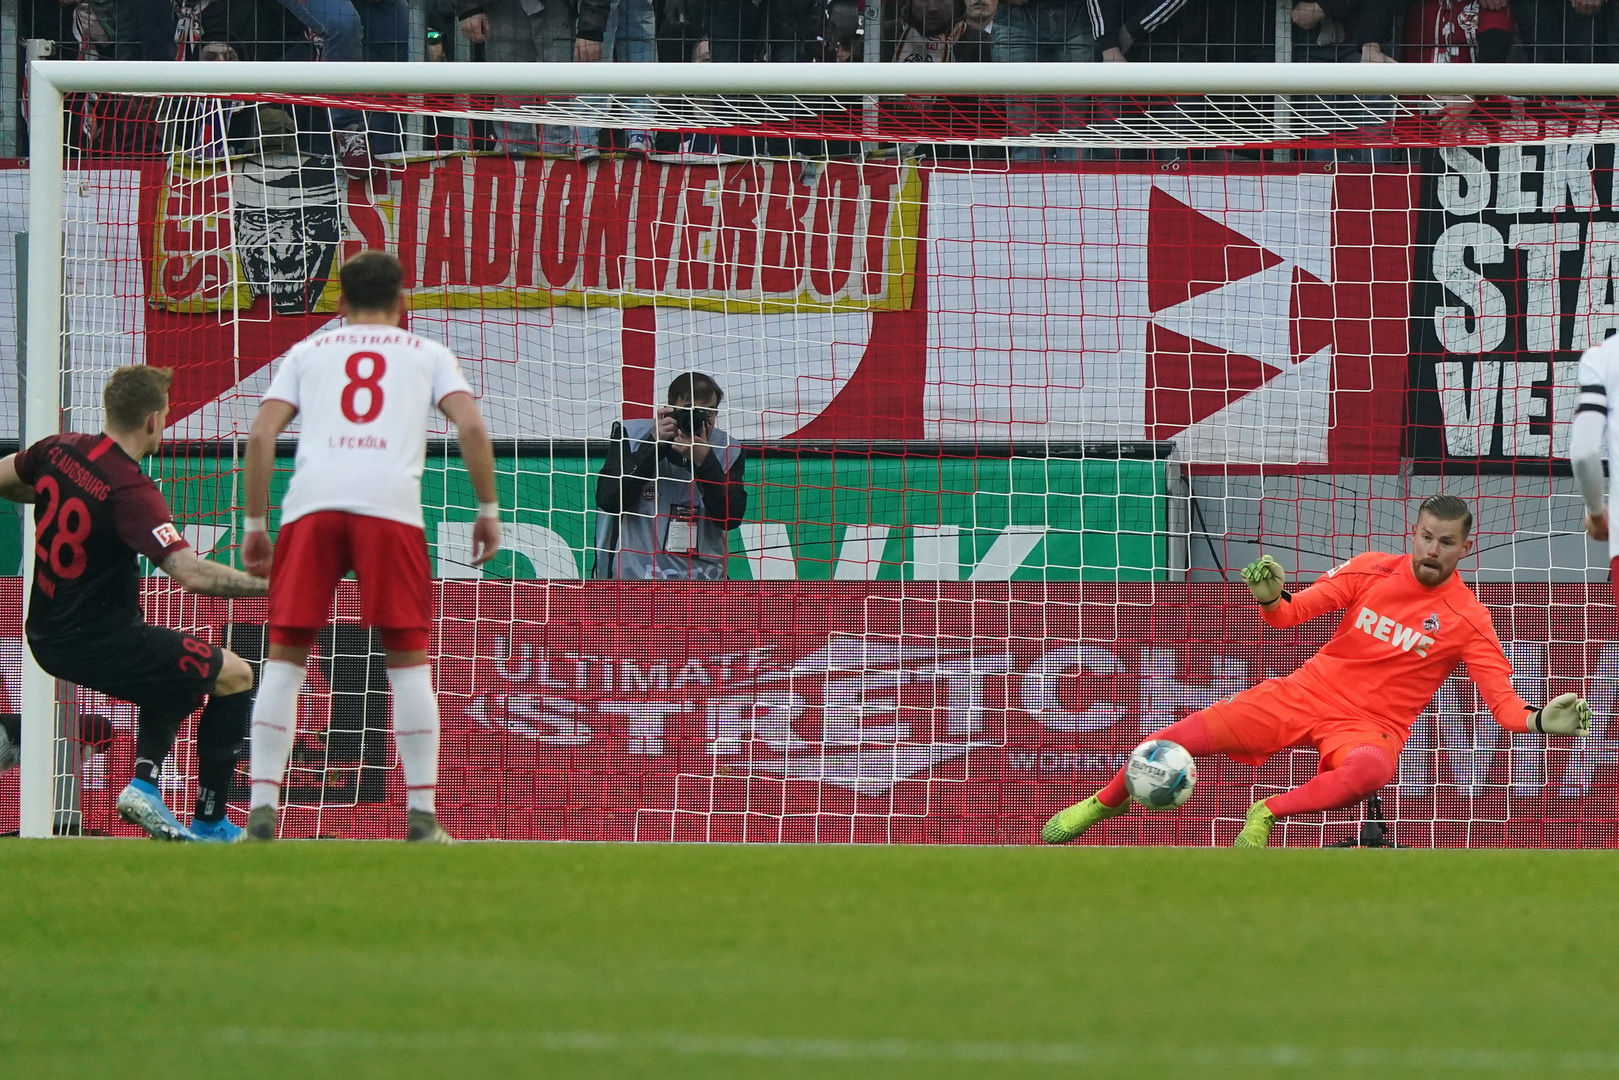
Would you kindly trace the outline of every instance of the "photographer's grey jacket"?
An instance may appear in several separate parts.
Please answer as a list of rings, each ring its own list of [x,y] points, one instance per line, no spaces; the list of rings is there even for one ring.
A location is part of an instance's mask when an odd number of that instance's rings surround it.
[[[747,492],[743,480],[743,451],[725,432],[715,428],[707,439],[714,449],[694,471],[673,446],[656,442],[654,420],[644,419],[613,426],[612,443],[597,482],[594,579],[724,580],[729,546],[727,533],[739,525],[747,509]],[[670,550],[671,521],[678,533],[688,521],[695,550]]]

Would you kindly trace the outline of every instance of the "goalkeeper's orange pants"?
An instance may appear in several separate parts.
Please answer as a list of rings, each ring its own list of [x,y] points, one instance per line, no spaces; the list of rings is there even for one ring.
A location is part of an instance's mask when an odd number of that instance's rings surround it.
[[[1219,753],[1246,764],[1259,765],[1279,751],[1293,746],[1313,746],[1320,751],[1320,775],[1307,784],[1266,801],[1272,812],[1281,815],[1333,809],[1349,805],[1384,786],[1395,774],[1399,753],[1408,734],[1359,716],[1332,715],[1322,710],[1325,700],[1302,679],[1271,679],[1192,715],[1144,739],[1178,742],[1194,757]],[[1096,796],[1105,806],[1119,806],[1127,797],[1124,768]]]
[[[1285,678],[1270,679],[1194,714],[1203,718],[1209,733],[1212,752],[1221,753],[1241,763],[1258,766],[1283,749],[1306,745],[1319,750],[1321,772],[1337,769],[1349,753],[1361,746],[1375,746],[1395,761],[1409,735],[1409,728],[1378,720],[1335,703],[1336,695],[1310,678],[1296,675]]]

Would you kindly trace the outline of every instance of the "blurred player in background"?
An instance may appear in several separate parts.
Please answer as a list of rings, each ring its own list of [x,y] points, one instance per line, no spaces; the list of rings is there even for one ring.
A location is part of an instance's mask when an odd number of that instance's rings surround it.
[[[269,625],[270,651],[252,721],[250,839],[269,840],[277,835],[279,795],[296,734],[297,705],[310,647],[330,618],[337,582],[352,570],[359,581],[362,623],[380,628],[392,694],[394,734],[408,789],[407,840],[450,843],[435,814],[439,717],[427,650],[432,618],[431,584],[420,497],[430,410],[435,406],[456,425],[462,457],[480,505],[472,536],[472,564],[482,565],[500,548],[500,529],[491,444],[472,390],[449,349],[400,328],[405,309],[400,262],[385,251],[364,251],[342,266],[339,311],[348,324],[298,343],[280,361],[250,433],[245,476],[246,519],[243,558],[248,569],[270,576]],[[294,473],[283,503],[279,534],[272,552],[266,519],[276,440],[295,416],[301,418]]]
[[[140,607],[140,555],[193,594],[224,597],[264,595],[266,581],[197,556],[174,526],[165,499],[138,463],[160,448],[167,422],[170,370],[132,365],[114,371],[103,390],[105,425],[101,435],[69,433],[50,436],[0,461],[0,496],[35,506],[35,565],[26,630],[29,646],[40,666],[53,676],[139,706],[134,776],[115,801],[119,815],[159,839],[233,841],[242,833],[226,816],[226,798],[246,733],[254,677],[248,663],[229,650],[175,630],[146,624]],[[199,786],[192,825],[183,827],[161,798],[156,779],[184,720],[208,699],[197,727]]]
[[[1608,513],[1608,478],[1604,475],[1603,460],[1605,450],[1610,461],[1619,460],[1611,448],[1619,434],[1608,425],[1609,391],[1619,373],[1619,339],[1610,338],[1604,343],[1585,352],[1578,366],[1580,391],[1569,439],[1571,464],[1585,508],[1584,528],[1591,539],[1609,544],[1610,572],[1619,562],[1619,540],[1610,536]]]
[[[1332,639],[1290,677],[1271,679],[1188,717],[1149,737],[1174,741],[1196,756],[1219,753],[1255,767],[1286,747],[1313,746],[1320,752],[1319,775],[1300,787],[1253,804],[1234,847],[1265,847],[1278,817],[1340,808],[1356,803],[1390,782],[1413,723],[1445,680],[1463,661],[1496,721],[1507,731],[1567,735],[1588,735],[1591,710],[1575,693],[1564,693],[1539,709],[1522,700],[1511,684],[1511,670],[1486,609],[1455,571],[1459,561],[1472,551],[1470,508],[1455,496],[1434,495],[1420,505],[1409,554],[1365,553],[1344,563],[1295,596],[1286,590],[1284,569],[1267,554],[1244,569],[1243,576],[1269,626],[1294,627],[1335,609],[1348,611]],[[1040,834],[1047,843],[1068,843],[1098,822],[1126,813],[1128,802],[1123,769],[1101,792],[1052,816]]]

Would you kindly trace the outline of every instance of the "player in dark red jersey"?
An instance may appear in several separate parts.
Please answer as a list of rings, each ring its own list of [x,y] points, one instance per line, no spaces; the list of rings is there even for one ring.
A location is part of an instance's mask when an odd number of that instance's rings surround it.
[[[189,592],[228,597],[266,594],[267,581],[198,557],[175,528],[165,499],[137,463],[160,447],[167,421],[169,370],[135,365],[115,370],[104,389],[104,433],[49,436],[0,461],[0,497],[35,505],[35,570],[25,630],[30,649],[42,668],[54,676],[139,706],[134,777],[116,800],[119,814],[158,839],[235,841],[242,832],[225,817],[225,797],[246,737],[251,707],[252,668],[232,651],[175,630],[145,624],[139,600],[140,578],[137,556],[144,556]],[[199,788],[192,827],[182,826],[162,800],[155,779],[183,721],[207,698],[198,727]]]

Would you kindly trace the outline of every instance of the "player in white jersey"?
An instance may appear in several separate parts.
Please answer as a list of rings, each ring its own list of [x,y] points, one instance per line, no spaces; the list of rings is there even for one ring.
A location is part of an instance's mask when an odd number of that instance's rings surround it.
[[[1609,543],[1610,575],[1619,577],[1619,537],[1611,537],[1608,518],[1608,484],[1603,467],[1603,452],[1607,449],[1609,462],[1619,462],[1619,429],[1609,424],[1610,388],[1619,388],[1619,338],[1611,338],[1602,344],[1586,351],[1580,361],[1578,371],[1580,393],[1570,432],[1570,456],[1574,474],[1586,509],[1584,528],[1592,540]]]
[[[330,620],[336,584],[352,570],[359,581],[362,623],[380,628],[392,696],[395,741],[404,769],[408,795],[407,840],[448,843],[435,812],[439,719],[427,649],[432,617],[431,585],[420,496],[429,412],[436,406],[456,426],[462,457],[480,505],[472,536],[473,565],[483,564],[499,549],[500,532],[492,447],[476,400],[451,351],[399,328],[404,312],[401,265],[391,253],[365,250],[342,265],[340,311],[348,325],[307,338],[281,358],[250,433],[245,475],[246,523],[242,561],[253,573],[269,576],[269,653],[252,714],[250,839],[269,840],[277,836],[279,795],[296,733],[297,704],[315,634]],[[276,441],[295,416],[301,417],[294,474],[285,498],[274,552],[265,526]]]

